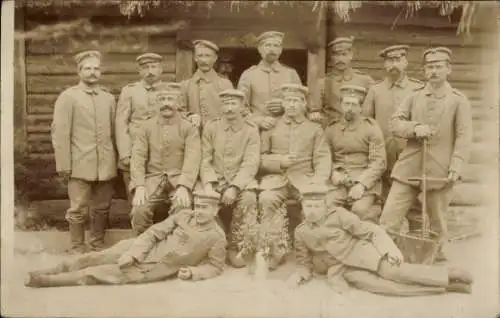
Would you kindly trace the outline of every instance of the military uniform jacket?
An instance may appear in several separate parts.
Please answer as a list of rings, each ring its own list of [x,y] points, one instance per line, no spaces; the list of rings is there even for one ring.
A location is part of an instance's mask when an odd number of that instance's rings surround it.
[[[334,211],[329,212],[321,221],[314,225],[304,222],[297,226],[295,233],[295,240],[296,260],[298,267],[298,271],[306,275],[311,273],[313,270],[321,272],[326,271],[327,267],[334,266],[340,264],[376,271],[380,260],[384,253],[385,247],[377,249],[373,241],[376,234],[375,225],[362,221],[354,214],[341,207],[336,207]],[[326,266],[322,265],[326,262]]]
[[[116,176],[116,158],[114,142],[114,128],[116,105],[114,96],[101,88],[90,89],[81,83],[67,89],[60,94],[55,103],[51,133],[54,150],[57,171],[71,171],[71,177],[91,181],[103,181],[110,180]]]
[[[299,190],[304,186],[310,183],[321,184],[325,184],[330,177],[331,169],[330,153],[324,137],[324,133],[320,125],[305,118],[294,120],[284,116],[277,120],[275,127],[270,130],[261,132],[261,171],[263,175],[260,184],[260,188],[265,189],[275,189],[283,187],[289,183]],[[281,160],[283,155],[294,154],[297,158],[297,162],[285,170],[281,168]]]
[[[325,137],[332,156],[332,169],[346,172],[354,182],[359,182],[364,185],[366,189],[370,190],[376,194],[380,194],[381,187],[381,183],[380,179],[386,168],[386,154],[383,136],[378,124],[374,119],[366,117],[360,117],[355,123],[348,123],[343,119],[333,123],[325,129]]]
[[[135,239],[132,245],[125,255],[131,256],[139,262],[144,264],[151,263],[162,263],[170,267],[189,267],[191,271],[193,280],[208,279],[216,276],[222,273],[226,257],[226,240],[224,232],[214,220],[206,224],[197,224],[193,211],[189,210],[183,210],[154,225]]]
[[[152,85],[148,85],[143,81],[139,81],[127,85],[123,88],[119,97],[116,115],[116,139],[119,159],[130,157],[131,155],[132,142],[137,135],[139,131],[141,124],[147,120],[154,117],[158,114],[158,108],[155,101],[156,97],[155,92],[167,84],[160,81]]]
[[[191,123],[178,114],[173,117],[168,119],[158,116],[147,121],[141,128],[133,145],[131,165],[131,181],[130,188],[131,190],[138,186],[145,186],[155,188],[162,179],[165,173],[173,186],[182,185],[189,189],[192,189],[198,176],[201,159],[201,144],[198,129],[194,127]],[[150,179],[146,185],[146,179]]]
[[[421,81],[405,76],[400,80],[394,83],[393,83],[387,78],[371,86],[365,99],[363,106],[363,114],[367,117],[374,118],[377,122],[383,133],[385,140],[393,135],[389,131],[389,123],[392,116],[404,98],[418,88],[420,88],[424,85]]]
[[[255,179],[260,163],[260,138],[259,131],[256,125],[244,119],[242,121],[231,126],[226,122],[224,118],[218,118],[207,123],[203,131],[202,142],[202,161],[200,173],[200,177],[203,184],[217,181],[222,186],[227,185],[234,186],[241,190],[249,187],[255,189],[257,185]]]
[[[341,94],[340,93],[340,87],[343,85],[356,85],[364,87],[367,89],[375,83],[373,79],[367,74],[355,69],[348,69],[344,75],[338,75],[332,72],[331,72],[325,77],[319,80],[318,83],[317,88],[319,92],[315,95],[320,97],[319,105],[311,105],[311,112],[317,112],[322,111],[329,112],[333,112],[339,115],[341,114],[340,105]]]
[[[262,60],[259,64],[252,66],[243,72],[238,83],[237,88],[245,94],[246,98],[245,102],[249,109],[250,113],[250,118],[257,120],[266,116],[271,116],[266,106],[267,102],[274,98],[280,98],[281,94],[280,87],[284,84],[301,84],[301,80],[296,70],[277,62],[273,66],[267,67]]]
[[[444,89],[438,94],[434,93],[428,85],[414,92],[405,98],[391,120],[391,131],[397,136],[408,139],[407,145],[400,155],[395,165],[391,176],[401,182],[418,186],[418,182],[407,182],[409,177],[421,176],[422,154],[422,143],[415,139],[415,127],[419,124],[428,124],[436,134],[428,140],[427,173],[428,177],[439,178],[446,178],[450,170],[455,171],[460,175],[464,166],[468,160],[472,139],[472,120],[470,104],[463,94],[446,83]],[[428,189],[438,189],[445,186],[445,182],[436,182],[428,181]]]
[[[213,69],[205,74],[198,69],[190,79],[186,80],[181,83],[181,88],[183,96],[183,104],[180,110],[188,116],[194,114],[199,114],[202,118],[202,123],[205,123],[220,116],[221,112],[219,93],[224,90],[233,88],[232,84],[228,79],[223,77],[216,73]]]

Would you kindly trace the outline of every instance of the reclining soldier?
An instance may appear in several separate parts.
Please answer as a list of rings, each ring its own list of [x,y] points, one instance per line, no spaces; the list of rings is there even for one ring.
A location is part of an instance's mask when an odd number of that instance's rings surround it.
[[[30,272],[24,285],[32,287],[47,287],[89,285],[112,285],[146,283],[164,280],[175,275],[179,278],[185,280],[200,280],[212,278],[222,273],[226,257],[226,241],[224,233],[215,220],[218,210],[219,196],[214,193],[195,193],[195,210],[184,209],[151,227],[136,238],[121,241],[109,248],[98,252],[91,252],[68,261],[64,261],[52,268],[38,271]]]
[[[442,292],[451,291],[469,293],[471,289],[472,277],[468,272],[459,268],[405,263],[401,252],[382,228],[370,222],[361,221],[356,215],[341,207],[328,210],[325,203],[325,189],[311,187],[302,193],[302,204],[305,221],[296,228],[295,239],[296,261],[299,269],[290,277],[289,283],[297,285],[307,281],[311,278],[313,271],[327,276],[327,282],[335,288],[340,284],[346,285],[345,278],[359,288],[376,293],[396,295],[405,295]]]

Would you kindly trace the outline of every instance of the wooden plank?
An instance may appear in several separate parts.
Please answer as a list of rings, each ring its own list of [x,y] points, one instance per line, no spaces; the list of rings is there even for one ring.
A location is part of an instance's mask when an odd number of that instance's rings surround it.
[[[29,55],[26,57],[27,73],[31,75],[44,74],[75,74],[77,70],[73,55],[67,55],[56,54],[52,55]],[[136,74],[138,70],[135,60],[138,54],[112,53],[103,56],[102,65],[102,70],[108,74],[124,74],[122,73]],[[164,72],[169,73],[175,73],[175,54],[165,54],[163,64]]]
[[[28,135],[32,133],[45,133],[49,134],[51,132],[51,128],[50,125],[27,125],[27,131]]]
[[[176,67],[175,80],[178,82],[185,80],[191,77],[194,72],[194,67],[193,52],[191,49],[184,46],[178,48],[176,55]]]
[[[118,33],[112,36],[111,35],[100,37],[97,35],[93,35],[82,37],[63,37],[56,39],[33,40],[27,42],[27,51],[28,55],[35,54],[74,54],[87,49],[97,49],[104,53],[142,53],[148,51],[148,37],[140,35],[120,34]]]
[[[485,186],[480,184],[470,183],[459,183],[455,185],[453,192],[453,197],[452,204],[458,206],[480,206],[484,204],[486,199]]]
[[[22,153],[26,153],[27,149],[26,143],[27,137],[26,123],[27,109],[26,86],[26,65],[24,57],[25,57],[25,40],[14,40],[14,70],[15,68],[14,77],[14,115],[13,121],[14,127],[14,148]],[[16,10],[15,28],[19,30],[24,30],[24,10]]]
[[[462,172],[462,178],[464,183],[481,183],[488,178],[491,174],[491,167],[487,165],[477,164],[472,164],[468,163],[470,164],[465,165]]]
[[[150,35],[148,42],[148,52],[152,52],[166,56],[172,56],[176,54],[177,48],[176,37],[172,36],[166,37],[162,35]]]
[[[32,75],[28,77],[27,83],[28,93],[60,93],[65,89],[77,84],[78,80],[77,76],[63,75],[41,76],[43,75]],[[123,86],[127,84],[138,80],[137,74],[121,74],[119,75],[115,74],[109,75],[104,73],[101,79],[101,85],[109,88],[113,94],[118,95]],[[167,81],[175,81],[175,76],[171,73],[164,73],[162,76],[162,80]]]

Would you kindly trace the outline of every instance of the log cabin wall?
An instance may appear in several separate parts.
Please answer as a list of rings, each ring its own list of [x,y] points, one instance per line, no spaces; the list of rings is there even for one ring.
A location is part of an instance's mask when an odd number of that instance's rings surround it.
[[[43,181],[30,190],[30,197],[35,200],[62,199],[67,198],[66,187],[60,182],[56,175],[53,151],[50,134],[54,103],[59,94],[65,89],[78,83],[77,70],[74,58],[75,53],[87,49],[99,49],[103,55],[101,84],[107,88],[118,98],[121,88],[127,84],[138,80],[135,58],[140,54],[151,50],[164,56],[164,68],[163,81],[173,81],[176,77],[176,34],[164,34],[146,35],[138,33],[129,34],[117,32],[107,35],[100,31],[109,28],[117,27],[120,23],[127,24],[123,17],[118,16],[111,18],[93,16],[91,21],[95,21],[96,32],[82,36],[62,37],[55,40],[27,40],[17,46],[23,46],[24,56],[19,58],[24,61],[24,71],[20,68],[16,77],[25,82],[24,88],[26,96],[26,100],[16,99],[16,106],[20,114],[24,109],[25,119],[25,152],[31,169],[38,169],[34,174],[39,180]],[[24,16],[24,24],[30,29],[41,23],[52,23],[59,18],[52,16],[44,16],[42,22],[40,14],[32,15],[27,11]]]
[[[491,172],[496,170],[498,151],[495,140],[498,113],[495,100],[490,99],[495,89],[487,86],[492,78],[490,67],[496,63],[496,32],[491,25],[481,24],[481,21],[496,21],[488,12],[478,13],[476,26],[470,38],[455,35],[457,24],[453,21],[456,17],[452,15],[452,23],[445,17],[441,17],[432,9],[424,9],[415,17],[407,20],[401,19],[392,31],[391,26],[400,9],[375,5],[365,5],[351,15],[351,21],[344,23],[333,17],[327,33],[329,42],[337,36],[355,36],[353,67],[369,74],[377,81],[384,78],[383,62],[376,52],[390,45],[405,44],[410,45],[408,74],[413,77],[424,81],[421,60],[423,51],[430,46],[447,46],[453,50],[453,65],[450,81],[452,86],[468,96],[472,107],[474,140],[469,162],[465,169],[463,182],[456,186],[452,206],[458,210],[466,210],[470,211],[485,205],[490,200]]]

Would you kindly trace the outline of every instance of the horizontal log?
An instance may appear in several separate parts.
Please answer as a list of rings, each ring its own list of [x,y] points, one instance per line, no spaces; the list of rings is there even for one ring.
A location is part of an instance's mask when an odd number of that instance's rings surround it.
[[[480,206],[486,204],[487,194],[485,191],[485,186],[481,184],[467,183],[458,183],[454,188],[453,193],[453,197],[452,204],[460,206]]]
[[[81,38],[73,37],[62,37],[58,39],[33,40],[27,41],[27,54],[74,54],[87,49],[97,49],[104,53],[139,53],[146,52],[148,48],[148,40],[147,36],[135,35],[122,35],[118,33],[118,34],[111,36],[106,36],[101,38],[97,36],[89,36]]]
[[[44,133],[46,134],[50,134],[51,130],[50,124],[47,123],[46,125],[28,125],[27,128],[27,132],[28,134],[32,133],[36,133],[40,134]]]
[[[51,54],[53,55],[28,55],[26,58],[26,71],[28,75],[45,74],[55,75],[58,74],[75,74],[77,70],[73,55]],[[112,53],[103,57],[102,66],[103,72],[112,74],[123,73],[136,74],[138,70],[135,60],[138,54]],[[164,60],[163,65],[165,73],[175,73],[175,53],[170,53],[163,56]]]
[[[32,75],[28,76],[27,85],[27,89],[28,93],[60,93],[64,90],[78,83],[78,79],[76,76],[62,75],[53,75],[49,77],[40,75]],[[127,84],[138,80],[137,74],[124,74],[120,75],[110,74],[103,74],[100,84],[110,89],[113,94],[118,95],[123,87]],[[169,81],[175,81],[175,74],[169,73],[164,73],[162,76],[162,80]]]

